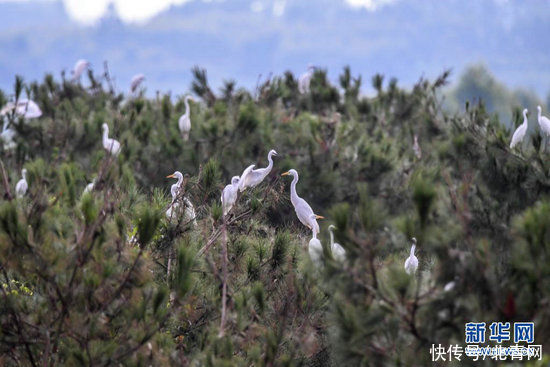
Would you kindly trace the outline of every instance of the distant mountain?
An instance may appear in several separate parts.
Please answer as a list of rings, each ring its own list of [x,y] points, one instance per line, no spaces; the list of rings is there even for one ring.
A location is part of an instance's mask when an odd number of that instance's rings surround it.
[[[69,19],[61,2],[0,2],[0,88],[11,91],[15,73],[29,79],[42,78],[46,72],[53,72],[57,77],[63,68],[68,71],[78,58],[88,58],[97,70],[107,59],[120,91],[126,91],[132,75],[144,72],[149,95],[159,90],[181,94],[188,90],[192,65],[205,66],[213,86],[219,86],[224,78],[231,78],[248,87],[254,86],[259,75],[278,74],[288,69],[300,73],[311,63],[328,69],[330,77],[335,80],[342,67],[349,64],[354,73],[362,73],[366,81],[376,72],[397,77],[402,85],[411,85],[422,76],[433,78],[447,67],[459,72],[471,63],[485,62],[497,78],[510,86],[522,86],[533,90],[544,98],[550,89],[550,46],[549,27],[550,2],[541,0],[529,1],[482,0],[467,2],[456,0],[398,1],[372,12],[351,7],[343,1],[326,0],[306,1],[287,1],[282,16],[273,15],[273,0],[259,2],[264,11],[253,11],[250,0],[209,1],[195,1],[172,7],[142,25],[126,25],[111,12],[95,26],[84,27]]]

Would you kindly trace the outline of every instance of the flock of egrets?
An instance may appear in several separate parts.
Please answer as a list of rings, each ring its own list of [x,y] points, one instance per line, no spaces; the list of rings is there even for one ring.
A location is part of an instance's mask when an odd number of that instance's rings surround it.
[[[281,175],[291,175],[293,179],[290,186],[290,199],[296,213],[298,220],[312,232],[312,237],[308,246],[308,252],[312,262],[318,265],[322,262],[323,249],[320,241],[317,237],[320,231],[317,219],[324,218],[314,213],[310,205],[302,198],[298,196],[296,188],[299,178],[298,173],[294,168]],[[223,215],[227,217],[237,201],[239,193],[259,185],[269,174],[273,167],[273,156],[278,155],[274,149],[267,154],[268,164],[265,168],[255,169],[255,165],[248,166],[240,176],[233,176],[230,183],[222,190],[221,199]],[[177,171],[166,177],[178,179],[171,187],[172,200],[166,212],[167,219],[171,220],[179,216],[181,208],[183,217],[190,222],[196,225],[196,215],[192,202],[183,195],[181,205],[178,199],[183,181],[183,175]],[[40,117],[42,113],[37,104],[30,99],[19,99],[16,104],[10,102],[0,110],[0,116],[14,113],[27,119]],[[184,100],[185,112],[179,119],[178,126],[184,141],[188,140],[191,127],[189,100],[193,100],[193,96],[186,96]],[[117,156],[121,150],[121,145],[119,141],[109,137],[109,126],[103,122],[102,129],[102,144],[104,149],[113,156]],[[523,112],[524,122],[515,130],[509,148],[514,148],[525,139],[528,125],[527,108]],[[344,261],[346,257],[346,252],[340,244],[334,242],[334,226],[330,224],[328,228],[330,235],[330,248],[333,258],[339,261]],[[309,92],[309,85],[314,73],[315,67],[310,65],[307,72],[301,75],[298,81],[299,93],[305,93]],[[418,267],[418,260],[415,255],[416,241],[414,237],[410,255],[405,262],[404,268],[408,274],[414,274]],[[538,122],[542,136],[550,139],[550,120],[542,115],[542,109],[538,105]],[[72,82],[78,81],[83,73],[91,66],[87,60],[78,60],[72,71]],[[13,141],[14,131],[4,124],[0,137],[3,141],[5,149],[13,148]],[[15,193],[18,198],[24,197],[28,189],[26,178],[26,169],[21,170],[22,177],[16,185]],[[135,93],[146,77],[142,74],[138,74],[131,79],[130,94]],[[413,148],[415,155],[420,158],[421,152],[416,135]],[[95,179],[84,188],[84,193],[91,192],[95,187]]]

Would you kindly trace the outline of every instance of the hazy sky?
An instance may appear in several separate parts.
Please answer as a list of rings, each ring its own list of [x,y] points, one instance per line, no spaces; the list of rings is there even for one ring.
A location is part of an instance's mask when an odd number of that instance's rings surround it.
[[[69,72],[77,59],[90,59],[96,72],[100,72],[106,59],[121,91],[126,91],[132,75],[144,73],[149,94],[157,90],[179,93],[188,91],[193,65],[205,67],[213,85],[218,88],[225,79],[235,79],[241,86],[254,87],[259,75],[280,74],[287,70],[301,74],[310,62],[326,69],[335,83],[344,65],[350,65],[354,74],[362,73],[367,89],[372,74],[379,73],[398,78],[400,85],[410,86],[421,77],[434,78],[445,69],[452,68],[454,78],[470,64],[485,63],[498,79],[512,87],[525,87],[545,98],[550,90],[550,0],[196,0],[0,0],[0,89],[11,89],[15,74],[23,75],[26,80],[41,79],[47,71],[58,77],[62,71]]]

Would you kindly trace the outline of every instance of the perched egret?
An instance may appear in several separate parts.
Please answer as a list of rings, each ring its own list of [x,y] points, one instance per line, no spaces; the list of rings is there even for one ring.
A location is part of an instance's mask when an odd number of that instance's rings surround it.
[[[406,272],[410,275],[415,273],[418,267],[418,259],[415,255],[415,251],[417,240],[413,237],[412,239],[413,243],[411,247],[410,254],[410,255],[406,260],[404,266]]]
[[[223,213],[223,215],[227,215],[235,203],[237,198],[239,186],[239,182],[240,180],[239,176],[234,176],[231,181],[231,184],[225,186],[222,192],[221,198]]]
[[[303,199],[298,196],[296,190],[296,185],[299,179],[297,171],[292,169],[282,174],[282,176],[289,175],[293,175],[293,180],[291,184],[291,191],[290,195],[291,197],[291,201],[295,209],[295,211],[300,222],[310,229],[311,229],[313,233],[313,237],[316,237],[319,232],[319,226],[316,219],[323,219],[324,217],[314,214],[312,209],[308,203]]]
[[[185,113],[179,118],[178,125],[184,141],[186,141],[189,139],[189,135],[191,128],[190,109],[189,104],[189,100],[195,101],[193,97],[188,95],[184,99],[185,109]]]
[[[272,156],[279,154],[274,150],[270,150],[268,154],[268,161],[269,163],[267,167],[258,169],[253,169],[256,165],[252,165],[246,168],[241,177],[239,184],[239,189],[242,193],[248,187],[252,188],[260,184],[271,171],[273,167],[273,161]]]
[[[7,122],[4,126],[2,131],[0,135],[0,140],[4,141],[3,142],[3,145],[5,150],[9,150],[14,149],[16,145],[13,139],[15,135],[15,133],[13,129],[7,128]]]
[[[328,229],[330,233],[330,241],[331,249],[334,259],[338,261],[345,261],[346,257],[346,252],[344,248],[339,244],[334,242],[334,236],[333,231],[336,227],[333,225],[329,225]]]
[[[81,59],[76,62],[74,67],[72,71],[72,80],[73,82],[79,80],[82,74],[90,65],[90,64],[86,59]]]
[[[510,148],[513,149],[516,145],[521,143],[523,140],[526,134],[528,126],[528,121],[527,116],[528,110],[524,108],[523,113],[524,120],[523,122],[515,131],[512,138],[510,145]]]
[[[107,124],[103,122],[102,126],[103,134],[102,141],[104,149],[108,152],[115,156],[117,156],[120,152],[120,144],[117,140],[109,138],[109,128]]]
[[[85,194],[93,191],[95,186],[96,180],[96,178],[94,178],[91,182],[87,184],[83,192],[83,194]]]
[[[418,137],[415,133],[414,138],[413,150],[415,154],[415,156],[419,159],[421,159],[422,156],[422,152],[418,141]]]
[[[309,242],[308,249],[308,253],[312,262],[317,266],[320,266],[322,263],[323,250],[321,242],[314,236]]]
[[[171,186],[171,190],[172,202],[166,213],[167,219],[172,219],[175,213],[179,210],[179,204],[177,201],[178,194],[180,189],[183,182],[183,175],[180,171],[176,171],[172,174],[165,177],[168,178],[176,178],[177,182]],[[187,197],[183,197],[183,202],[185,206],[184,218],[188,220],[192,220],[194,225],[196,225],[196,216],[195,212],[194,207],[190,201]]]
[[[134,76],[131,81],[130,92],[133,93],[138,89],[141,84],[145,79],[145,78],[144,74],[138,74]]]
[[[542,115],[542,110],[541,105],[537,106],[538,112],[538,121],[541,132],[542,136],[543,134],[543,140],[545,136],[547,138],[545,145],[550,137],[550,119]]]
[[[9,113],[15,109],[15,114],[22,116],[27,119],[37,118],[41,116],[42,112],[38,105],[33,101],[25,98],[17,100],[17,106],[12,102],[7,103],[0,111],[0,115],[5,115]]]
[[[311,65],[308,66],[308,71],[304,73],[299,77],[298,84],[299,93],[304,94],[308,92],[309,92],[310,83],[313,76],[314,75],[315,67]]]
[[[28,189],[28,184],[26,180],[26,175],[27,171],[24,167],[21,172],[22,176],[22,179],[21,179],[17,182],[15,190],[16,192],[16,196],[19,198],[23,197],[26,193]]]

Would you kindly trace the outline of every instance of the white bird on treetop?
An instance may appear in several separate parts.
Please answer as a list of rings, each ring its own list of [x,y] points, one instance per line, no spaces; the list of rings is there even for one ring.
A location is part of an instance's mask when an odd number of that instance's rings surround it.
[[[406,260],[404,266],[406,272],[410,275],[415,273],[418,267],[418,259],[415,255],[415,250],[417,241],[415,237],[412,238],[413,243],[411,247],[410,254],[410,255]]]
[[[81,59],[76,62],[72,71],[72,79],[71,79],[73,82],[79,80],[82,74],[90,65],[88,61],[84,59]]]
[[[268,161],[269,163],[267,167],[258,169],[253,169],[256,165],[251,165],[245,169],[241,176],[239,183],[239,190],[242,192],[246,190],[246,188],[252,188],[260,184],[271,171],[273,167],[273,163],[272,156],[279,154],[274,150],[270,150],[268,154]]]
[[[26,175],[27,171],[24,167],[21,172],[22,176],[22,179],[21,179],[17,182],[15,190],[16,190],[16,196],[19,198],[23,197],[26,193],[28,189],[28,184],[26,180]]]
[[[523,140],[526,134],[528,126],[528,121],[527,116],[528,110],[524,108],[523,113],[524,120],[523,122],[515,131],[512,137],[511,143],[510,144],[510,148],[512,149],[518,144],[520,144]]]
[[[221,197],[222,207],[223,211],[223,215],[227,215],[235,203],[236,201],[239,190],[239,186],[240,180],[239,176],[233,176],[230,184],[225,186],[222,192]]]
[[[119,142],[115,139],[109,138],[109,128],[107,124],[103,122],[102,126],[103,134],[102,139],[102,143],[105,150],[115,156],[117,156],[120,152],[121,147]]]
[[[89,193],[93,191],[95,186],[96,180],[96,178],[94,178],[91,182],[87,184],[83,192],[83,194]]]
[[[137,74],[132,78],[131,83],[130,89],[131,93],[134,93],[145,79],[145,78],[144,74]]]
[[[538,121],[541,132],[544,138],[545,135],[547,137],[545,138],[550,138],[550,119],[542,115],[542,110],[541,105],[537,106],[538,112]]]
[[[317,266],[320,266],[322,263],[323,250],[321,242],[315,236],[309,241],[308,248],[308,253],[312,262]]]
[[[42,112],[38,105],[33,101],[26,98],[18,99],[16,106],[13,102],[8,102],[0,111],[0,115],[4,115],[11,112],[15,109],[15,114],[22,116],[27,119],[39,118],[42,114]]]
[[[315,67],[311,65],[308,66],[308,71],[304,73],[299,77],[298,84],[299,93],[304,94],[308,92],[309,92],[310,87],[310,83],[313,76],[314,75]]]
[[[331,249],[334,259],[338,261],[345,261],[346,257],[346,252],[344,248],[339,244],[334,242],[334,236],[333,231],[336,227],[333,225],[329,225],[328,229],[330,234],[330,241]]]
[[[312,209],[310,205],[303,199],[298,196],[296,190],[296,185],[299,179],[297,171],[292,169],[282,174],[282,176],[289,175],[293,175],[293,180],[291,184],[290,194],[291,200],[298,218],[302,224],[311,229],[313,233],[313,237],[316,237],[319,232],[319,226],[316,219],[323,219],[324,217],[314,214]]]
[[[183,182],[183,175],[180,171],[176,171],[172,174],[165,177],[168,178],[176,178],[177,182],[171,186],[171,191],[172,201],[166,213],[167,219],[171,220],[175,217],[175,213],[177,213],[181,204],[177,202],[179,191]],[[187,197],[183,197],[183,202],[185,206],[184,217],[187,221],[193,221],[193,224],[196,225],[196,216],[195,212],[194,207],[190,201]]]
[[[195,101],[195,99],[191,96],[189,95],[184,98],[185,109],[185,113],[179,118],[178,123],[179,128],[182,135],[183,140],[186,141],[189,139],[189,136],[191,128],[190,109],[189,104],[189,100]]]

